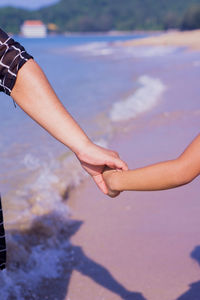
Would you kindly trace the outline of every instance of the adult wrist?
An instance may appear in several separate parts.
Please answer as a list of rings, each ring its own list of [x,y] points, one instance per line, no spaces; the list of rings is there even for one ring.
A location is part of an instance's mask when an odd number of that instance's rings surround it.
[[[77,143],[76,143],[74,147],[71,147],[71,149],[80,160],[84,158],[87,154],[88,152],[88,148],[93,144],[91,140],[87,137],[84,138]]]

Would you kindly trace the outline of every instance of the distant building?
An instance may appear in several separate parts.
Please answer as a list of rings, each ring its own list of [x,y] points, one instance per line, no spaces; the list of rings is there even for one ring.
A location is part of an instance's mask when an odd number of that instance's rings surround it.
[[[46,37],[47,33],[47,29],[45,25],[44,25],[42,21],[38,20],[28,20],[24,22],[24,23],[21,27],[21,33],[24,37],[37,38],[41,38]]]

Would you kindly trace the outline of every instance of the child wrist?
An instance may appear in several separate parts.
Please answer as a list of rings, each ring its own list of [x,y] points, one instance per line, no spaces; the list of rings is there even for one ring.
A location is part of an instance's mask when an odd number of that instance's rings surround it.
[[[110,183],[109,181],[110,185],[110,188],[114,191],[119,191],[120,193],[119,186],[119,181],[118,179],[119,175],[118,173],[122,171],[113,171],[110,177]]]

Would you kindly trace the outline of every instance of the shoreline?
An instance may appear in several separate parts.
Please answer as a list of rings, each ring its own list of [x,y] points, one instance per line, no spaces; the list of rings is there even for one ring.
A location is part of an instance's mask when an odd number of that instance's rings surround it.
[[[80,188],[75,191],[68,203],[72,211],[72,218],[83,222],[79,230],[71,239],[72,244],[80,248],[85,257],[78,262],[84,266],[81,272],[77,267],[72,274],[68,290],[65,300],[72,299],[78,299],[87,300],[91,298],[95,300],[105,299],[114,300],[126,299],[149,300],[177,300],[181,297],[198,296],[200,291],[198,288],[194,290],[199,283],[199,229],[200,224],[199,213],[199,192],[200,184],[198,179],[186,186],[172,190],[156,192],[124,192],[118,198],[110,199],[100,193],[92,182],[87,180]],[[161,59],[158,72],[154,69],[150,72],[156,73],[167,84],[167,89],[162,96],[162,101],[160,105],[144,115],[138,122],[133,120],[129,122],[129,130],[118,132],[109,145],[111,149],[115,149],[128,164],[130,168],[135,168],[163,160],[172,159],[182,152],[199,131],[199,101],[197,73],[200,73],[198,66],[193,64],[198,58],[197,53],[184,51],[179,54],[179,59],[174,68],[175,55],[165,57]],[[84,265],[85,259],[92,261],[90,266]],[[136,43],[143,43],[139,39]],[[134,127],[135,122],[139,125]],[[183,85],[183,81],[188,83]]]
[[[184,31],[178,31],[174,30],[176,31],[170,31],[154,37],[150,37],[144,38],[140,40],[140,39],[124,42],[124,46],[168,46],[183,47],[187,47],[192,50],[200,51],[200,30]]]
[[[95,32],[70,32],[52,33],[48,33],[46,37],[57,36],[65,36],[70,37],[77,36],[81,36],[85,37],[90,36],[117,36],[136,35],[145,34],[149,35],[154,34],[159,34],[164,32],[166,31],[160,30],[140,30],[124,31],[112,30],[110,31],[105,31],[99,32],[101,31]],[[14,36],[25,37],[21,34],[17,34],[9,33],[10,35]]]

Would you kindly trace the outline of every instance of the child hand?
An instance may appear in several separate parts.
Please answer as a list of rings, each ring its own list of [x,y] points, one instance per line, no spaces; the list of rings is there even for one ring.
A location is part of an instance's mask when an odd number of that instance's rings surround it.
[[[112,187],[113,177],[112,175],[117,172],[118,172],[117,170],[109,168],[110,167],[105,167],[103,173],[103,178],[105,182],[108,189],[108,191],[107,195],[111,197],[112,198],[117,197],[120,193],[120,192],[113,189]]]

